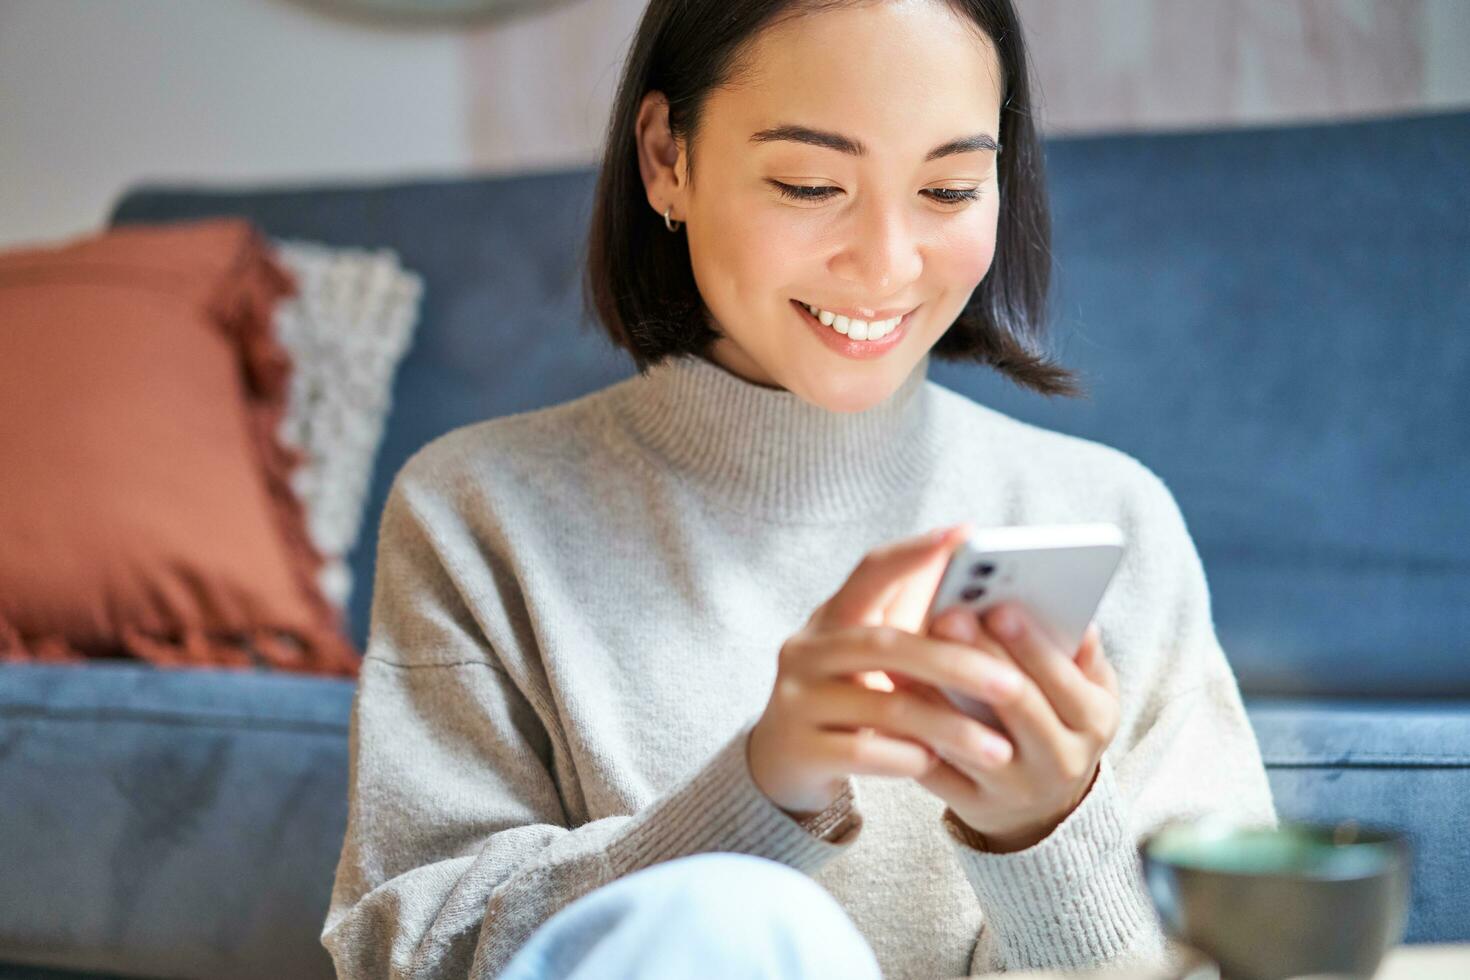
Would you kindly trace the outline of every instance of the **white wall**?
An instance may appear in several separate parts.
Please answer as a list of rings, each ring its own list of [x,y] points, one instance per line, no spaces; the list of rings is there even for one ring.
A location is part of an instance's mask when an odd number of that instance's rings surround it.
[[[0,0],[0,243],[97,227],[121,189],[142,177],[226,182],[308,178],[375,178],[401,174],[460,172],[468,161],[466,88],[462,66],[463,36],[448,30],[411,32],[345,24],[281,0]]]
[[[344,20],[294,0],[0,0],[0,245],[60,238],[98,228],[118,194],[139,179],[241,183],[379,179],[568,166],[594,160],[620,67],[645,0],[565,0],[543,13],[478,27],[414,29]],[[1051,133],[1227,125],[1424,111],[1470,105],[1470,0],[1019,0],[1041,85],[1043,129]]]

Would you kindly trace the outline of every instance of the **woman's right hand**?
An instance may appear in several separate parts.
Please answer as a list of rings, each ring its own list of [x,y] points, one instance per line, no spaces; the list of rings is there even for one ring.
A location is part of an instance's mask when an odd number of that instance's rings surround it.
[[[986,758],[983,746],[992,739],[1000,751],[994,765],[1006,763],[1014,749],[1003,735],[958,710],[946,700],[907,686],[910,679],[922,682],[933,693],[943,686],[991,703],[1002,702],[1017,690],[1022,675],[1016,666],[969,645],[918,634],[950,555],[971,529],[963,524],[887,545],[866,554],[837,593],[815,611],[805,626],[782,645],[770,701],[749,735],[747,750],[751,774],[758,787],[778,806],[795,816],[821,811],[836,799],[850,773],[920,778],[936,763],[936,750],[951,758]],[[901,686],[887,672],[901,673]],[[948,615],[974,615],[962,609]]]

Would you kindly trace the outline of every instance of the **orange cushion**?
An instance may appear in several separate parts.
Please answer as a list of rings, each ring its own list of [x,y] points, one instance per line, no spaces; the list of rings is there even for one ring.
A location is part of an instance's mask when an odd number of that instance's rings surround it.
[[[313,547],[289,478],[302,456],[276,436],[287,395],[290,359],[271,331],[271,313],[278,298],[295,294],[295,284],[252,223],[233,218],[124,227],[57,245],[0,252],[0,659],[74,660],[85,657],[135,656],[168,666],[269,666],[286,670],[355,675],[360,657],[314,578],[324,559]]]

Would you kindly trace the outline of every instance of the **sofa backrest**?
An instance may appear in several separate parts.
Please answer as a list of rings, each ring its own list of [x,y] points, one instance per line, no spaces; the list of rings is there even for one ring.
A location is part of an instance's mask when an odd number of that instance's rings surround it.
[[[1117,446],[1155,470],[1175,492],[1205,564],[1221,640],[1247,693],[1470,695],[1470,184],[1470,111],[1331,124],[1049,139],[1046,154],[1054,217],[1054,346],[1062,362],[1081,371],[1091,398],[1051,401],[1019,390],[983,368],[932,363],[932,379],[1019,418]],[[397,468],[422,444],[457,425],[567,400],[631,375],[632,363],[581,317],[581,275],[595,171],[580,169],[473,178],[225,189],[145,184],[126,193],[113,210],[112,224],[243,213],[275,236],[392,249],[425,280],[423,320],[399,374],[353,566],[352,629],[359,646],[366,640],[378,516]]]

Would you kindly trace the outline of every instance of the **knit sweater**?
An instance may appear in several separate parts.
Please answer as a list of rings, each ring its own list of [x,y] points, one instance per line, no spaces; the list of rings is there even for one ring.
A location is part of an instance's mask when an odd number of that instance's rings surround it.
[[[1171,963],[1180,950],[1164,938],[1141,876],[1136,844],[1169,819],[1220,813],[1263,826],[1278,822],[1263,763],[1233,674],[1215,634],[1205,573],[1175,498],[1154,471],[1119,449],[1020,421],[929,380],[927,355],[891,397],[863,412],[830,412],[782,389],[751,383],[711,361],[686,354],[571,402],[458,427],[419,449],[395,475],[381,519],[369,638],[350,717],[348,823],[322,939],[342,978],[492,978],[539,925],[576,898],[635,870],[692,853],[733,850],[784,862],[824,885],[867,937],[887,978],[950,977],[1018,969]],[[1121,721],[1088,794],[1047,838],[1021,851],[994,854],[972,847],[939,798],[909,778],[850,776],[834,805],[803,822],[767,798],[749,774],[746,739],[771,695],[779,649],[841,585],[865,553],[895,539],[967,520],[979,526],[1110,520],[1122,528],[1129,544],[1094,619],[1119,682]]]

